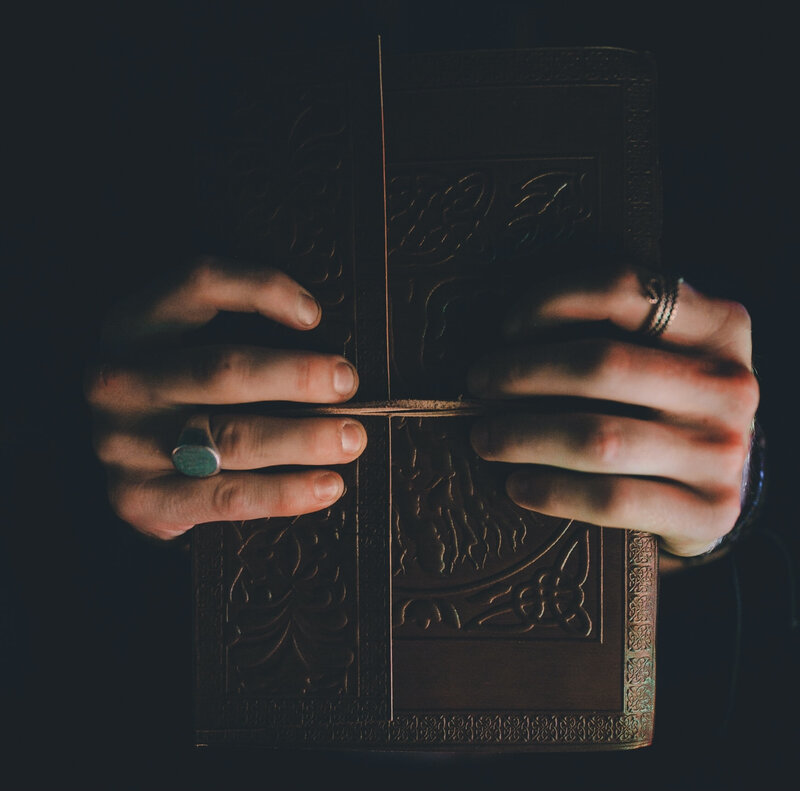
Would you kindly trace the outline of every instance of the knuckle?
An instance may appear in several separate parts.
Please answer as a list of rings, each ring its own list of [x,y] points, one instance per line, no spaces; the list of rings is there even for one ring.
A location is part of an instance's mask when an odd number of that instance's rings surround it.
[[[582,343],[576,349],[576,354],[566,363],[572,374],[589,382],[612,382],[618,379],[624,379],[632,364],[632,351],[628,345],[605,339],[592,339]]]
[[[334,377],[334,369],[338,361],[315,355],[298,355],[294,363],[294,385],[297,395],[311,401],[330,401]]]
[[[713,506],[713,514],[709,524],[709,535],[711,540],[722,538],[729,533],[734,526],[741,511],[740,493],[738,488],[731,488],[721,492]]]
[[[84,377],[84,395],[88,403],[92,406],[98,406],[109,402],[113,398],[119,382],[122,377],[122,371],[107,364],[90,367]]]
[[[240,351],[224,347],[209,347],[195,357],[193,367],[193,375],[196,381],[203,387],[216,391],[225,391],[237,387],[245,377],[249,368],[247,356]]]
[[[746,308],[740,303],[723,299],[715,299],[711,301],[711,306],[717,316],[715,329],[710,336],[712,344],[737,359],[750,359],[752,351],[752,320]]]
[[[90,405],[94,405],[98,403],[104,384],[102,379],[100,366],[96,366],[87,369],[84,374],[83,385],[83,391],[85,399]]]
[[[726,366],[721,379],[720,385],[726,397],[726,410],[729,417],[737,420],[741,418],[748,426],[758,407],[760,399],[760,389],[758,381],[752,371],[743,365],[734,364]]]
[[[632,263],[627,261],[623,261],[618,263],[612,272],[607,286],[605,290],[607,294],[612,295],[616,293],[624,294],[629,293],[640,293],[642,288],[642,273],[636,270]]]
[[[630,355],[625,346],[603,339],[594,339],[584,343],[575,359],[576,374],[597,379],[604,377],[618,375],[628,366]]]
[[[299,424],[296,436],[296,441],[298,448],[298,453],[310,463],[318,463],[321,458],[330,455],[330,451],[336,447],[337,434],[336,429],[331,427],[327,421],[312,420]]]
[[[546,476],[546,482],[542,492],[542,500],[545,512],[556,514],[563,512],[564,508],[571,506],[569,490],[564,486],[563,480],[559,475]],[[535,492],[536,498],[538,501],[538,492]]]
[[[493,360],[488,365],[488,380],[491,386],[513,390],[520,383],[525,381],[530,372],[530,360],[525,352],[515,352],[500,360]]]
[[[595,417],[586,417],[579,425],[579,449],[587,457],[605,467],[611,465],[620,455],[622,443],[622,436],[618,426],[614,421]]]
[[[717,448],[715,463],[714,467],[725,480],[736,481],[740,480],[749,450],[749,440],[745,440],[740,437],[731,437],[720,442]]]
[[[112,509],[115,514],[138,532],[162,541],[173,539],[192,527],[191,523],[180,525],[158,519],[149,510],[147,504],[148,500],[146,485],[144,481],[121,475],[113,475],[108,488],[108,499]]]
[[[514,503],[522,507],[530,509],[536,509],[544,513],[551,513],[553,505],[557,500],[554,491],[552,476],[544,475],[533,476],[520,470],[514,473],[507,479],[506,488],[507,493]]]
[[[117,516],[124,521],[136,527],[142,527],[142,499],[140,488],[122,478],[110,484],[108,490],[108,498],[112,509]]]
[[[630,347],[624,344],[609,342],[600,342],[598,346],[598,365],[596,372],[600,374],[615,376],[621,376],[628,372],[631,367],[632,361],[632,351]]]
[[[749,313],[743,304],[733,301],[723,301],[723,305],[726,311],[726,319],[725,323],[728,328],[737,333],[745,333],[750,334],[752,329],[752,321]]]
[[[294,373],[295,389],[298,395],[310,395],[314,388],[316,369],[311,357],[301,356],[296,359],[295,364]]]
[[[222,476],[217,483],[212,494],[212,507],[221,519],[234,519],[245,518],[251,498],[246,488],[241,481]]]
[[[289,277],[279,270],[267,267],[259,272],[260,288],[264,297],[269,301],[281,298],[286,295],[286,286],[291,282]]]
[[[741,423],[749,425],[758,407],[760,399],[760,390],[758,381],[751,369],[743,364],[729,360],[707,359],[697,361],[694,374],[697,384],[711,390],[719,403],[719,418],[725,424],[737,426]]]
[[[282,516],[290,516],[300,514],[303,510],[299,504],[301,500],[310,498],[302,498],[302,484],[293,476],[278,476],[272,481],[273,485],[270,494],[269,510],[273,515]]]
[[[194,259],[189,267],[186,279],[186,284],[190,292],[200,297],[213,293],[214,287],[218,280],[220,265],[219,259],[212,255],[201,255]]]
[[[736,378],[736,384],[738,392],[737,400],[744,408],[749,415],[754,415],[758,407],[760,400],[760,389],[758,381],[752,371],[743,367]]]
[[[250,444],[251,433],[239,418],[224,416],[226,417],[216,417],[213,422],[214,439],[222,457],[229,463],[235,463],[242,460],[247,454],[247,450]]]
[[[471,436],[473,442],[473,446],[480,456],[488,460],[496,458],[502,454],[505,446],[505,434],[504,429],[500,420],[496,418],[486,418],[474,427]]]
[[[631,499],[633,494],[622,480],[598,480],[592,488],[590,500],[594,510],[608,520],[610,525],[625,523],[625,516],[635,501]],[[610,476],[597,476],[602,479]]]
[[[138,527],[139,532],[164,542],[170,541],[187,532],[194,525],[189,525],[181,527],[168,526],[164,526],[156,524],[150,525],[149,524]]]
[[[93,448],[96,456],[103,464],[110,464],[125,456],[122,452],[122,437],[115,433],[107,433],[95,432],[92,437]]]

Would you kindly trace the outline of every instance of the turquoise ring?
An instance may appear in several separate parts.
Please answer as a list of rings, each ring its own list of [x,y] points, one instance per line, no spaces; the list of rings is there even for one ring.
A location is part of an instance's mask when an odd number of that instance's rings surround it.
[[[173,465],[178,472],[189,477],[209,477],[218,473],[221,468],[221,459],[219,451],[211,435],[208,415],[198,415],[190,419],[185,425],[171,454]]]

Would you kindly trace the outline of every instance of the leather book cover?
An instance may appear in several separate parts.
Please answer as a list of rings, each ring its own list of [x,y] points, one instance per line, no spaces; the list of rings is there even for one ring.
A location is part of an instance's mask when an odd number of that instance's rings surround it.
[[[544,516],[515,506],[503,491],[507,466],[481,460],[468,445],[469,428],[476,415],[507,406],[470,399],[464,380],[470,362],[501,343],[498,324],[508,301],[554,266],[552,252],[604,239],[643,263],[657,265],[660,207],[655,129],[655,72],[649,57],[628,51],[600,48],[448,53],[397,57],[340,59],[327,68],[306,59],[300,68],[248,68],[228,114],[216,113],[200,160],[202,224],[206,242],[223,254],[262,260],[286,270],[322,301],[324,324],[308,335],[258,325],[259,342],[342,353],[357,366],[362,384],[354,401],[334,407],[272,404],[262,408],[292,414],[355,414],[367,427],[369,446],[358,462],[340,469],[348,487],[343,499],[326,511],[299,517],[201,526],[194,531],[197,742],[458,751],[618,749],[643,746],[653,738],[657,548],[652,536]]]

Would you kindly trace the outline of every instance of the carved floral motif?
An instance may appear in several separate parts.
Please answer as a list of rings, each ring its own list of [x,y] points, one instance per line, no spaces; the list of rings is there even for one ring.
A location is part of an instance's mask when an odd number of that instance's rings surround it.
[[[235,675],[235,685],[240,692],[279,695],[342,693],[348,689],[348,671],[354,663],[354,628],[348,588],[341,565],[345,550],[343,546],[344,510],[328,511],[289,519],[274,518],[245,523],[238,528],[239,547],[236,553],[240,566],[231,583],[228,598],[228,622],[234,633],[228,643],[229,665]]]
[[[507,162],[487,162],[484,168],[457,171],[443,163],[429,167],[415,165],[412,170],[394,166],[387,187],[390,267],[422,265],[428,267],[445,263],[456,257],[492,261],[517,254],[545,241],[568,237],[593,217],[592,205],[596,197],[589,186],[590,172],[586,165],[561,168],[546,160],[522,160],[511,165]],[[526,175],[521,178],[517,175],[520,170]]]

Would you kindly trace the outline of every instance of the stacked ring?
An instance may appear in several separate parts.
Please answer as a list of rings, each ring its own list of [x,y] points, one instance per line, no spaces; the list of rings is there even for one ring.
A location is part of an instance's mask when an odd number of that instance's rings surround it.
[[[648,301],[653,307],[646,324],[642,331],[644,335],[655,338],[661,336],[665,331],[675,315],[680,286],[684,278],[669,277],[661,274],[657,274],[650,277],[644,285],[644,294]]]

